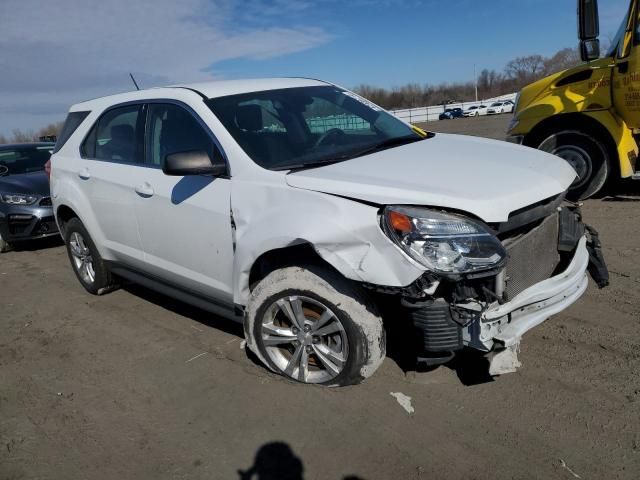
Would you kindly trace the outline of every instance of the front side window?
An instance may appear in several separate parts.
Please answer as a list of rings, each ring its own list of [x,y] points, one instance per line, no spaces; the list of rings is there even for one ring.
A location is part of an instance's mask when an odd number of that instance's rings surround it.
[[[0,147],[0,176],[6,176],[16,174],[21,174],[35,172],[44,170],[45,164],[49,159],[52,153],[53,147],[52,143],[47,145],[38,145],[18,147]]]
[[[212,160],[222,158],[221,154],[209,135],[192,114],[185,109],[175,104],[149,104],[148,123],[146,142],[146,163],[155,166],[162,166],[166,156],[175,153],[197,151],[205,151]]]
[[[308,167],[345,160],[402,144],[420,140],[424,138],[409,126],[361,97],[333,86],[293,88],[254,92],[210,99],[207,104],[249,157],[262,167],[274,170]]]
[[[131,105],[112,109],[103,114],[87,136],[81,148],[83,156],[100,160],[131,163],[141,163],[142,150],[138,141],[139,133],[144,127],[144,121],[141,114],[142,105]]]

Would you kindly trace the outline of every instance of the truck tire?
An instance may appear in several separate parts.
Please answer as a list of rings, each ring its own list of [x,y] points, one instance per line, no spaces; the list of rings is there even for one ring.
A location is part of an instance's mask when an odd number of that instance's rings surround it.
[[[101,295],[113,290],[117,285],[114,281],[109,271],[82,222],[77,218],[71,218],[64,226],[64,236],[68,254],[71,265],[78,279],[86,291],[94,295]]]
[[[326,268],[315,266],[281,268],[269,274],[254,288],[247,306],[244,327],[247,345],[269,369],[296,382],[318,384],[328,386],[343,386],[355,384],[372,375],[384,359],[386,348],[386,339],[381,317],[376,308],[359,285]]]
[[[576,171],[578,177],[570,188],[566,198],[574,201],[587,199],[596,194],[604,185],[609,175],[610,169],[610,159],[607,149],[602,141],[597,136],[577,130],[567,130],[552,134],[545,138],[537,147],[541,150],[559,156],[568,162]]]

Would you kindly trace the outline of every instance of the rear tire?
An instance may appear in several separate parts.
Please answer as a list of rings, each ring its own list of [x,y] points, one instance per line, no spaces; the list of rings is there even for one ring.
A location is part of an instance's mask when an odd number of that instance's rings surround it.
[[[610,159],[606,146],[597,136],[576,130],[568,130],[552,134],[547,137],[538,145],[538,149],[556,155],[565,160],[575,169],[578,177],[568,190],[567,198],[574,201],[587,199],[596,194],[604,185],[608,178],[610,170]]]
[[[64,224],[64,236],[68,254],[71,265],[79,281],[88,293],[95,295],[100,295],[108,292],[114,289],[117,285],[114,281],[105,263],[102,259],[94,243],[82,222],[77,218],[73,218]]]
[[[274,271],[257,284],[252,293],[247,307],[244,326],[248,346],[271,370],[292,380],[303,383],[313,383],[328,386],[343,386],[355,384],[372,375],[385,358],[386,340],[381,317],[376,308],[359,285],[326,268],[315,266],[289,267]]]

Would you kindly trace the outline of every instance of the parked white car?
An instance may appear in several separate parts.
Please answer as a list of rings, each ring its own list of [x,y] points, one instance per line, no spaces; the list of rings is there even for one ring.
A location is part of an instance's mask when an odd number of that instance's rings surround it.
[[[472,106],[465,110],[463,114],[466,117],[484,116],[488,114],[487,113],[488,107],[484,105],[479,105],[481,106]]]
[[[491,115],[493,114],[512,113],[514,108],[514,103],[511,101],[500,101],[492,103],[487,110],[487,114]]]
[[[84,289],[93,294],[107,293],[124,278],[242,323],[248,346],[269,369],[296,381],[329,385],[352,385],[373,374],[385,356],[387,327],[403,331],[404,348],[430,364],[445,362],[464,346],[493,353],[492,373],[505,373],[517,367],[515,352],[524,333],[577,300],[587,288],[587,263],[601,261],[596,235],[585,232],[577,206],[563,202],[565,193],[577,174],[563,159],[533,149],[479,138],[428,133],[404,123],[358,95],[328,83],[303,78],[214,82],[137,91],[73,105],[52,158],[51,186],[55,215],[66,242],[71,265]]]

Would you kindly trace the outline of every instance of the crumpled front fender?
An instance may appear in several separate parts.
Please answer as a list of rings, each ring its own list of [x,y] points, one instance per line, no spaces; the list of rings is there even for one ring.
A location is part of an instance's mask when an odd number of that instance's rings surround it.
[[[233,276],[234,290],[234,303],[245,306],[250,295],[249,276],[253,265],[260,256],[270,251],[304,243],[310,244],[321,257],[347,278],[376,285],[399,287],[408,286],[424,273],[424,269],[407,256],[381,231],[378,215],[379,208],[341,197],[290,187],[285,184],[237,182],[232,191],[232,213],[235,226],[235,256]]]

